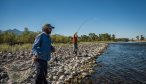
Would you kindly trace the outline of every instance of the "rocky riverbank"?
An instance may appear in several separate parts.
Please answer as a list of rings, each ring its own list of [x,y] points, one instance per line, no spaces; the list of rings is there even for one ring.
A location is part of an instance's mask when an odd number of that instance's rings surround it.
[[[79,51],[77,55],[77,56],[72,52],[73,50],[72,45],[68,44],[64,45],[65,44],[56,46],[56,52],[52,54],[52,58],[49,62],[48,68],[49,67],[48,71],[48,75],[47,80],[52,84],[79,84],[81,83],[81,79],[87,76],[88,76],[94,72],[93,68],[96,66],[98,66],[96,63],[96,58],[101,54],[102,54],[108,45],[103,43],[90,43],[86,44],[79,44]],[[1,76],[0,83],[25,84],[31,84],[34,76],[35,76],[35,72],[34,68],[31,67],[31,62],[30,57],[31,59],[31,53],[27,51],[19,51],[14,53],[2,52],[0,54],[0,66],[2,67],[1,70],[0,69],[2,75],[0,75]],[[3,73],[5,74],[2,74]]]

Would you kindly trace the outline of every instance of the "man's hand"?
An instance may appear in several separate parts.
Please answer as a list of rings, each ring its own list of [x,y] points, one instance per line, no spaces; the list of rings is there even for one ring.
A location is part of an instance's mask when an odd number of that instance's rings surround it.
[[[52,45],[51,48],[51,52],[55,52],[55,49]]]
[[[38,58],[35,56],[33,56],[32,59],[33,62],[37,61]]]

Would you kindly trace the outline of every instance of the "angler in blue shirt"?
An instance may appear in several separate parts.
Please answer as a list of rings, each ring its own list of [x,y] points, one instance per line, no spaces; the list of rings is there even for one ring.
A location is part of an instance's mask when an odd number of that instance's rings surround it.
[[[36,37],[33,45],[32,50],[33,55],[32,59],[35,63],[36,69],[36,76],[34,82],[34,84],[47,84],[46,75],[47,77],[47,65],[48,67],[47,60],[48,62],[51,58],[51,52],[55,52],[55,48],[51,45],[51,40],[50,35],[53,28],[54,30],[54,27],[49,24],[45,24],[42,29],[43,32]]]

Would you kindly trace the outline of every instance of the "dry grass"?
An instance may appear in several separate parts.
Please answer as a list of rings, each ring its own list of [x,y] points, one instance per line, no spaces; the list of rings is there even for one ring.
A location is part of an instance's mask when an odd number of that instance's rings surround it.
[[[32,47],[32,44],[28,44],[16,45],[11,46],[7,44],[0,44],[0,51],[1,51],[5,52],[3,51],[9,52],[13,52],[22,50],[26,51],[30,51]]]

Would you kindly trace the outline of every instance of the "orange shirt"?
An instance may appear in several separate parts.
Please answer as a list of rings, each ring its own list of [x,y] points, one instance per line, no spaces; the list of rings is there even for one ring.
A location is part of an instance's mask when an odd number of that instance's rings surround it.
[[[73,39],[73,43],[77,43],[77,42],[78,38],[77,40],[78,36],[74,35]]]

